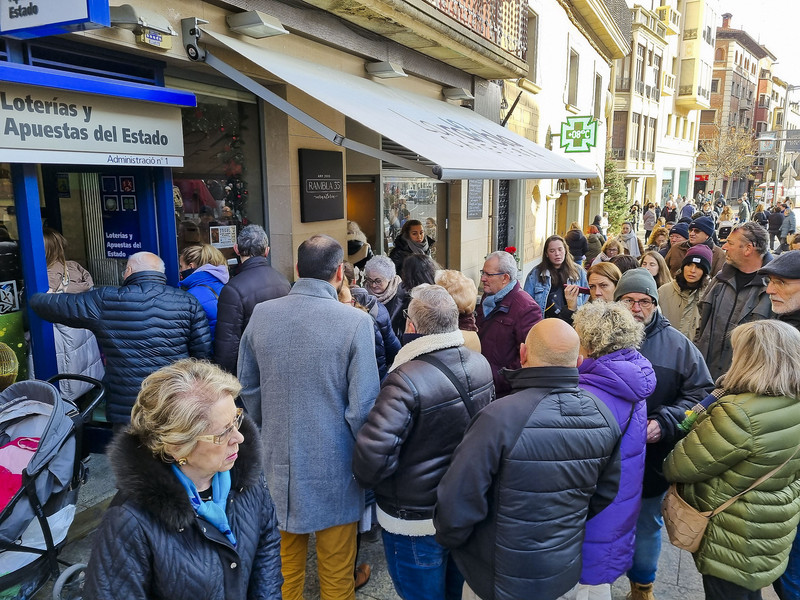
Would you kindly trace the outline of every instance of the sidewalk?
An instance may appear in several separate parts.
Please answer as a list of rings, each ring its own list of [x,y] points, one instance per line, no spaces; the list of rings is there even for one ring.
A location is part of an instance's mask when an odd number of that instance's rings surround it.
[[[70,531],[69,542],[61,554],[61,558],[71,563],[88,561],[92,546],[92,534],[115,492],[112,476],[107,458],[103,455],[92,454],[89,464],[90,470],[88,483],[80,490],[77,516]],[[696,571],[691,555],[672,546],[664,533],[664,539],[655,589],[657,600],[702,600],[704,597],[700,575]],[[399,600],[386,568],[382,545],[379,541],[375,543],[363,542],[358,559],[359,563],[367,562],[373,567],[370,582],[355,594],[358,600]],[[315,564],[315,557],[312,546],[309,556],[305,595],[306,600],[318,600],[320,596]],[[614,584],[612,592],[613,600],[624,600],[630,588],[624,576]],[[47,585],[33,600],[48,600],[51,596],[51,586]],[[770,587],[763,592],[764,600],[778,600]]]

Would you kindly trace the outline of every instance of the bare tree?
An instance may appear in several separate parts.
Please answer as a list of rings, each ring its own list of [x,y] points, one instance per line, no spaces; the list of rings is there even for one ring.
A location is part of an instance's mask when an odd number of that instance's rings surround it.
[[[722,180],[749,176],[757,149],[757,142],[752,131],[746,128],[728,127],[721,126],[718,119],[711,127],[711,136],[700,141],[697,162],[698,169],[709,172],[710,180],[714,182],[715,189],[720,189]]]

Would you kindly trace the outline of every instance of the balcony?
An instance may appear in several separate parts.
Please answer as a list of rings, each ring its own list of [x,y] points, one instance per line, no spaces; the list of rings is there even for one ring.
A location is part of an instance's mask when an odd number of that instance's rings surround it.
[[[660,20],[665,26],[667,35],[677,35],[680,31],[681,17],[681,13],[670,6],[662,6],[656,8],[656,12],[658,15]]]
[[[631,88],[631,77],[616,77],[615,82],[615,88],[616,92],[629,92]]]
[[[769,97],[765,97],[760,99],[758,104],[758,108],[765,109],[769,109],[770,107],[770,99]]]
[[[640,157],[640,153],[638,150],[632,149],[629,152],[629,157],[634,160],[638,161]]]
[[[643,96],[645,95],[645,85],[644,81],[635,81],[634,84],[636,93],[637,93]]]
[[[655,153],[653,152],[647,152],[645,158],[646,161],[652,163],[654,162],[655,158]]]
[[[625,148],[612,148],[611,151],[611,158],[615,160],[624,160],[625,158],[625,152],[626,154]]]
[[[680,85],[678,89],[678,96],[676,100],[676,105],[688,110],[706,109],[710,107],[710,90],[698,85],[689,84],[691,85]]]
[[[666,38],[667,32],[667,28],[661,21],[659,16],[639,6],[638,6],[632,10],[632,23],[634,27],[639,26],[644,26],[652,33],[662,39]]]
[[[675,83],[676,79],[674,75],[670,73],[664,72],[662,74],[662,78],[661,95],[663,96],[674,95],[675,89]]]

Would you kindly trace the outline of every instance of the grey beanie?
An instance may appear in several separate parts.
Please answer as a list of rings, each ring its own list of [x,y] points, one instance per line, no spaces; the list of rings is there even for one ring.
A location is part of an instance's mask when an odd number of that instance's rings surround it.
[[[622,276],[617,285],[614,294],[614,301],[618,300],[627,293],[639,293],[649,295],[657,305],[658,297],[657,285],[651,273],[645,269],[640,267],[626,271]]]

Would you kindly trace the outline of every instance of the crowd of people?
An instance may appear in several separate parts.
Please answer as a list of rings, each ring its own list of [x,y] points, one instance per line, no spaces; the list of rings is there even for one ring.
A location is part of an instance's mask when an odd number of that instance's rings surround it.
[[[390,256],[374,255],[357,226],[349,227],[347,249],[328,235],[314,235],[298,246],[295,283],[269,267],[267,234],[255,224],[241,229],[235,249],[242,263],[231,278],[212,247],[185,248],[181,256],[182,290],[167,286],[161,259],[145,251],[129,257],[122,287],[93,289],[90,277],[53,251],[51,291],[30,298],[32,309],[46,319],[95,336],[105,361],[109,416],[117,433],[109,451],[119,490],[100,527],[86,575],[85,598],[303,598],[309,540],[314,535],[321,598],[351,600],[370,577],[370,565],[357,563],[361,536],[380,531],[390,577],[403,600],[611,599],[611,584],[626,576],[632,600],[653,600],[664,524],[661,507],[670,484],[694,509],[710,512],[735,497],[735,502],[712,518],[694,557],[708,600],[754,600],[771,584],[783,600],[800,599],[800,446],[800,252],[792,249],[792,229],[782,228],[780,255],[770,252],[771,213],[759,207],[738,221],[697,212],[672,222],[686,208],[670,201],[664,210],[631,208],[633,219],[613,238],[599,216],[582,242],[579,225],[544,242],[541,259],[521,284],[516,258],[504,250],[488,254],[480,272],[481,297],[474,281],[458,271],[441,269],[431,256],[432,241],[419,221],[405,221]],[[733,222],[721,248],[719,223]],[[648,244],[637,236],[639,212]],[[777,206],[787,223],[792,207]]]

